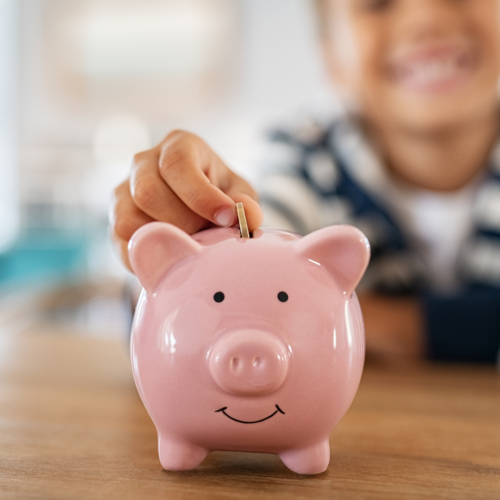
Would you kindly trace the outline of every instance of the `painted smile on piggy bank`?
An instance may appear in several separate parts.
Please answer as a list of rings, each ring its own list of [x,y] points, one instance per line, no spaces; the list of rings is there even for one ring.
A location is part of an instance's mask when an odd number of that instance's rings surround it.
[[[277,410],[270,415],[266,417],[259,420],[253,421],[246,421],[237,419],[231,416],[227,413],[226,414],[227,407],[220,408],[219,410],[216,410],[216,413],[221,412],[227,417],[232,420],[239,423],[246,424],[254,424],[263,422],[270,419],[271,418],[277,414],[278,412],[284,415],[286,413],[276,404],[275,406]]]
[[[136,308],[131,340],[131,366],[138,391],[157,429],[160,462],[164,469],[174,471],[189,470],[198,466],[211,451],[233,451],[277,454],[288,468],[300,474],[314,474],[324,472],[330,460],[329,435],[349,408],[359,384],[363,368],[365,348],[363,318],[354,290],[369,262],[369,243],[360,231],[350,226],[328,226],[304,237],[283,230],[255,229],[252,238],[241,238],[238,228],[212,228],[190,236],[171,224],[154,222],[141,227],[130,240],[129,249],[131,266],[144,288]]]

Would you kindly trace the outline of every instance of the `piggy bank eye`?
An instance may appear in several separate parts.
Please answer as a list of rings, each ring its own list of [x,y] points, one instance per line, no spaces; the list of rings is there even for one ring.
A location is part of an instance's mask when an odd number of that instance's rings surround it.
[[[223,301],[225,297],[223,292],[216,292],[213,297],[215,301],[215,302],[219,303]]]
[[[277,298],[278,296],[279,301],[284,302],[286,302],[288,299],[289,298],[287,293],[283,291],[281,291],[280,293],[279,291]]]

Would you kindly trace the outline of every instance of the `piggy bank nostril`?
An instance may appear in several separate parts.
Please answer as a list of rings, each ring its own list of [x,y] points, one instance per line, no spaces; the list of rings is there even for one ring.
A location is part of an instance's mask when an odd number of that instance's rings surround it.
[[[240,359],[237,357],[233,357],[231,360],[230,365],[233,372],[237,372],[239,367],[240,367]]]
[[[256,357],[253,359],[253,363],[252,363],[255,368],[259,367],[261,364],[261,359],[260,357]]]

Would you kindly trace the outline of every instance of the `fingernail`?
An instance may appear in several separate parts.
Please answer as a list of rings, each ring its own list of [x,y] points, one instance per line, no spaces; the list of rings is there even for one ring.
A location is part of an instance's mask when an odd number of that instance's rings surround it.
[[[234,217],[234,209],[232,208],[226,207],[228,208],[223,208],[218,211],[215,216],[215,220],[218,225],[224,227],[228,227],[233,225]]]

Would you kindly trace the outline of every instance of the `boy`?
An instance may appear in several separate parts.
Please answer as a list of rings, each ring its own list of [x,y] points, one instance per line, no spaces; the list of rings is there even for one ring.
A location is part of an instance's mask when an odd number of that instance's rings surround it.
[[[324,51],[333,81],[348,110],[330,126],[274,133],[285,163],[265,180],[261,196],[266,215],[299,232],[308,232],[328,223],[349,222],[363,229],[372,243],[372,261],[359,296],[366,322],[368,353],[391,357],[420,357],[426,354],[437,359],[495,362],[500,345],[500,152],[496,147],[499,120],[497,87],[500,70],[500,5],[496,0],[325,0],[317,2]],[[253,187],[229,170],[200,138],[178,130],[168,135],[160,146],[135,156],[130,179],[115,190],[113,238],[127,266],[127,241],[138,227],[155,219],[170,222],[191,233],[212,225],[229,226],[236,223],[235,202],[243,201],[251,230],[261,225],[263,216]]]

